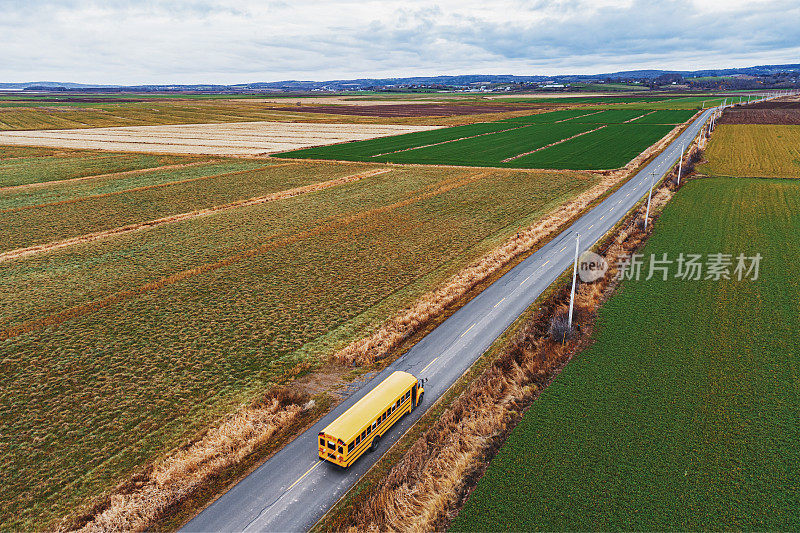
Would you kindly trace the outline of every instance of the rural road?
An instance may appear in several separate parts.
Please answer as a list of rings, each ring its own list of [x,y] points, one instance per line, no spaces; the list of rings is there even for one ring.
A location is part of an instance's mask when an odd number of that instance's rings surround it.
[[[401,436],[485,351],[545,289],[570,267],[574,258],[576,232],[581,234],[581,251],[588,249],[620,220],[647,193],[652,172],[659,178],[677,161],[682,143],[688,145],[712,113],[710,108],[699,117],[661,154],[635,175],[619,189],[547,244],[496,281],[425,337],[405,354],[326,416],[264,463],[188,523],[182,531],[308,531]],[[376,451],[363,456],[347,471],[317,458],[317,434],[394,370],[403,370],[427,379],[424,402],[412,413],[399,421],[381,440]]]

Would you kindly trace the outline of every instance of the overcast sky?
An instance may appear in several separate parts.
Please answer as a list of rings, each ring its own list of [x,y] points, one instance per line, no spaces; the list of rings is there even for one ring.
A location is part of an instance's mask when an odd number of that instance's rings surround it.
[[[190,1],[109,0],[100,2],[73,0],[0,0],[0,82],[46,81],[124,84],[165,83],[236,83],[298,79],[309,80],[449,74],[520,74],[594,73],[644,68],[689,69],[800,62],[800,3],[796,0],[725,0],[683,1],[565,0],[561,1],[469,0],[340,1],[318,2],[300,0],[267,2],[214,0]]]

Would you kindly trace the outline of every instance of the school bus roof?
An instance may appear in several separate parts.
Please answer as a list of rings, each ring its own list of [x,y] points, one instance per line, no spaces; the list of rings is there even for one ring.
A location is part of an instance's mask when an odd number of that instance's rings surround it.
[[[416,378],[407,372],[395,371],[372,390],[326,427],[321,433],[340,439],[346,443],[350,441],[380,414],[384,412],[402,393],[416,382]]]

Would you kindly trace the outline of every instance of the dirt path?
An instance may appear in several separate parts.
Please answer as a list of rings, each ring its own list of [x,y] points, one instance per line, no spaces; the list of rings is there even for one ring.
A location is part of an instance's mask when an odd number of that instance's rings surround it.
[[[598,114],[604,111],[602,109],[601,111],[591,112],[593,113],[588,113],[574,117],[567,118],[556,121],[553,123],[559,123],[563,122],[576,120],[576,119],[585,117]]]
[[[5,213],[33,209],[41,207],[76,203],[92,199],[107,197],[116,195],[155,189],[197,181],[237,175],[266,170],[277,167],[290,166],[302,164],[299,162],[288,162],[279,164],[218,174],[215,174],[151,185],[138,187],[105,193],[41,204],[36,204],[4,209],[0,210],[0,214]]]
[[[622,123],[630,123],[640,119],[646,116],[656,112],[655,110],[649,112],[638,116],[628,120],[627,120]]]
[[[508,129],[483,133],[471,136],[468,136],[430,144],[412,147],[389,152],[372,155],[371,158],[387,155],[420,149],[435,146],[441,145],[484,136],[502,133],[528,127],[531,125],[524,125],[522,126],[512,127]]]
[[[281,191],[264,196],[251,198],[190,212],[173,215],[149,221],[124,226],[67,239],[29,247],[16,249],[0,254],[0,262],[16,259],[103,239],[177,222],[188,220],[217,213],[222,211],[284,199],[344,184],[393,171],[393,169],[377,169],[328,181]]]
[[[565,142],[584,135],[595,132],[608,126],[604,125],[597,128],[583,132],[577,134],[569,137],[549,144],[533,150],[513,156],[509,158],[502,160],[504,163],[512,161],[517,159],[537,152],[545,149]]]

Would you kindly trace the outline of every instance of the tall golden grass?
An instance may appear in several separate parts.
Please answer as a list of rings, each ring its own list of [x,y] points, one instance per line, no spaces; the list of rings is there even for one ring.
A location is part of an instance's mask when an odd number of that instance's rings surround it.
[[[611,266],[608,275],[593,283],[583,283],[578,288],[575,301],[576,321],[584,326],[579,334],[566,341],[550,337],[549,326],[555,318],[567,312],[569,293],[567,286],[563,286],[550,297],[530,320],[520,328],[504,350],[449,408],[414,443],[378,485],[355,496],[349,508],[330,519],[326,526],[339,531],[427,531],[444,529],[477,481],[513,426],[521,419],[524,410],[552,380],[570,359],[589,339],[596,310],[615,288],[616,260],[641,247],[652,227],[645,233],[640,222],[645,213],[643,205],[627,217],[614,236],[608,239],[599,249]],[[651,213],[657,216],[675,192],[674,170],[657,190],[652,200]],[[686,156],[687,161],[698,156],[694,147]]]
[[[150,529],[165,511],[197,490],[201,485],[227,468],[238,463],[267,441],[280,429],[295,420],[302,411],[310,407],[307,396],[279,388],[265,397],[261,402],[243,409],[229,417],[188,447],[176,451],[154,466],[145,479],[139,480],[128,490],[123,490],[109,497],[92,517],[83,524],[65,523],[59,530],[77,530],[85,532],[132,531],[144,531]]]

